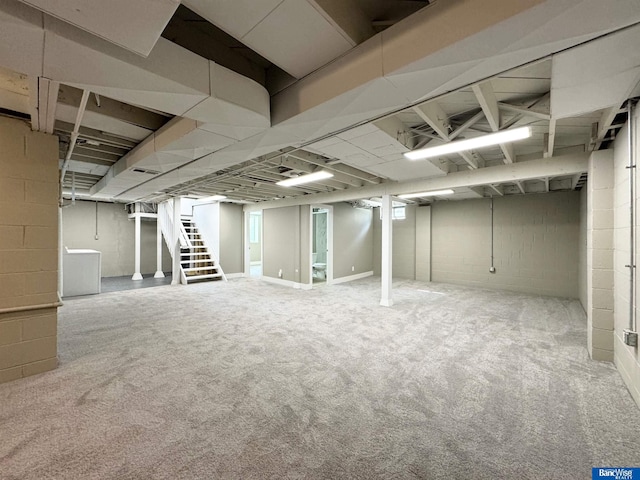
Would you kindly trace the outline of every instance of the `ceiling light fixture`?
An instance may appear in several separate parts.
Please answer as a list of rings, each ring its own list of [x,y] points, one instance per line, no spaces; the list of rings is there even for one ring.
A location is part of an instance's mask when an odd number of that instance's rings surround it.
[[[417,160],[431,158],[443,155],[485,147],[525,139],[530,137],[532,133],[530,127],[515,128],[517,129],[506,130],[491,134],[459,141],[448,143],[433,147],[416,150],[409,152],[403,154],[408,160]]]
[[[399,198],[406,199],[426,197],[435,196],[450,195],[456,193],[451,189],[445,189],[443,190],[432,191],[424,192],[399,195],[398,196]]]
[[[316,172],[291,178],[277,182],[276,185],[288,187],[293,186],[314,182],[316,181],[333,177],[333,174],[325,170],[321,170]]]

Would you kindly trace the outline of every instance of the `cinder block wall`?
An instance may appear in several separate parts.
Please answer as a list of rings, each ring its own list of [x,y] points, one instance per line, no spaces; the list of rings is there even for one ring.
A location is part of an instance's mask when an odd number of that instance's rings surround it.
[[[57,365],[57,307],[58,211],[57,207],[58,189],[58,140],[55,136],[32,132],[26,122],[0,117],[0,383],[54,369]]]
[[[432,207],[432,223],[431,227],[432,245],[432,280],[436,281],[518,291],[537,294],[578,298],[578,259],[580,212],[580,192],[558,192],[545,194],[508,196],[494,199],[494,259],[495,273],[490,273],[491,253],[490,243],[491,239],[490,200],[486,199],[444,202],[436,202]]]
[[[135,236],[135,221],[128,218],[124,204],[99,202],[97,210],[98,214],[97,223],[98,239],[95,238],[96,232],[96,202],[86,201],[76,201],[75,205],[64,208],[62,212],[63,222],[63,241],[65,246],[71,249],[76,248],[94,249],[101,252],[101,271],[102,277],[128,276],[134,274]],[[146,275],[153,275],[156,270],[156,221],[141,221],[141,274]],[[170,273],[172,269],[171,256],[163,241],[163,273]]]
[[[629,172],[627,168],[629,160],[628,149],[628,123],[619,132],[614,143],[614,191],[613,195],[614,225],[614,311],[613,338],[614,362],[634,399],[640,406],[640,357],[639,348],[627,346],[623,340],[623,330],[629,327],[630,312],[629,308],[630,286],[630,279],[629,268],[625,266],[630,264],[630,234],[629,227],[630,223],[629,210],[630,205]],[[635,256],[636,272],[635,293],[636,303],[635,312],[636,318],[640,318],[638,310],[638,299],[640,299],[640,290],[638,270],[640,245],[636,237],[635,246]],[[636,220],[635,233],[639,236],[640,228],[640,214],[639,205],[640,193],[637,189],[640,174],[636,169],[636,188],[635,192]],[[640,132],[638,125],[640,117],[636,109],[636,130],[634,135],[637,139]],[[640,146],[636,151],[636,163],[640,155]]]

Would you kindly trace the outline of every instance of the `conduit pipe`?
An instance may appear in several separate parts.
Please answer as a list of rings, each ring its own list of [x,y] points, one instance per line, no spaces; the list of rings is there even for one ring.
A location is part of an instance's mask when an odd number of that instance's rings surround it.
[[[490,256],[491,262],[489,272],[494,274],[496,270],[494,264],[494,200],[491,196],[490,205],[490,214],[491,232],[490,247],[491,251],[490,252]]]
[[[83,94],[81,100],[78,110],[74,127],[71,135],[69,147],[62,166],[60,176],[60,203],[62,206],[62,187],[66,173],[68,169],[68,165],[77,141],[79,134],[79,130],[86,107],[90,92],[87,90],[83,90]]]
[[[624,342],[629,346],[637,346],[636,318],[635,311],[635,228],[635,197],[634,190],[636,164],[634,142],[634,132],[635,128],[634,115],[634,100],[629,99],[627,107],[628,123],[628,142],[629,162],[627,168],[629,172],[629,188],[630,202],[629,206],[630,236],[629,264],[627,266],[629,270],[630,285],[628,330],[624,331]]]

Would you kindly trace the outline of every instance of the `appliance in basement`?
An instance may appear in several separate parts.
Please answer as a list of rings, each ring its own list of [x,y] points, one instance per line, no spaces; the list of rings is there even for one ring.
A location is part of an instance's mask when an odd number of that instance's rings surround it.
[[[65,247],[63,258],[63,286],[62,297],[68,297],[101,293],[101,252],[96,250],[86,249],[69,249]]]

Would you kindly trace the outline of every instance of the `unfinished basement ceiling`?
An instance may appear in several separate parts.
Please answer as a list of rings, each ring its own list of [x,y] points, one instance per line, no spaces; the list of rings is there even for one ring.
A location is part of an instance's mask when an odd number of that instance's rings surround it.
[[[377,59],[375,49],[398,48],[423,26],[454,14],[447,2],[354,0],[348,6],[359,14],[346,24],[335,1],[307,0],[302,14],[290,2],[277,0],[270,12],[253,11],[242,19],[219,14],[211,24],[209,3],[191,0],[178,7],[147,60],[70,26],[12,0],[0,8],[0,113],[31,121],[34,129],[56,133],[61,138],[60,161],[67,157],[83,91],[89,92],[63,186],[87,198],[124,202],[161,200],[176,195],[227,195],[231,200],[255,203],[343,191],[357,198],[358,189],[434,178],[544,158],[554,158],[606,148],[624,122],[623,101],[639,89],[640,57],[633,47],[640,38],[640,8],[632,1],[622,0],[606,11],[611,20],[605,25],[554,27],[585,7],[595,19],[601,4],[592,0],[571,0],[574,9],[551,2],[537,1],[549,17],[531,31],[557,33],[553,39],[541,34],[523,36],[507,20],[422,58],[393,73],[361,84],[361,72],[384,70],[399,59],[385,57],[380,65],[367,63]],[[286,66],[271,53],[279,48],[262,41],[256,51],[243,42],[252,28],[277,13],[310,29],[317,20],[351,45],[345,50],[335,51],[320,42],[298,66],[308,71],[284,71]],[[584,171],[567,175],[553,169],[553,174],[457,187],[453,199],[579,189],[585,180]],[[533,129],[533,138],[515,144],[414,162],[406,160],[402,154],[410,150],[526,125]],[[322,169],[332,171],[334,178],[294,188],[276,187],[276,181]],[[428,89],[424,79],[440,78],[437,89]],[[466,43],[483,46],[483,51],[472,56]],[[536,59],[516,68],[499,68],[529,58]],[[344,95],[342,78],[354,83]],[[302,54],[285,50],[285,57],[298,58]],[[528,44],[517,48],[510,36]],[[276,36],[282,28],[272,27],[267,31]],[[235,1],[228,13],[245,3]],[[293,44],[304,32],[286,40]],[[146,33],[156,36],[157,25]],[[579,111],[570,111],[577,104],[585,107]],[[447,91],[446,85],[463,85]],[[315,90],[329,80],[326,89]]]

